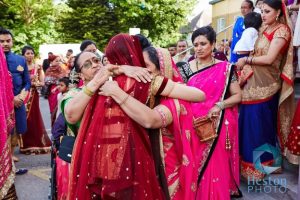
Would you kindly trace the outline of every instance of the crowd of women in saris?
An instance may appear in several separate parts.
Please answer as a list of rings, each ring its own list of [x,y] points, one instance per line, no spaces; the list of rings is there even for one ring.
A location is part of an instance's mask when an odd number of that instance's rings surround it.
[[[262,17],[263,24],[259,31],[254,51],[233,65],[226,61],[220,61],[212,56],[216,41],[216,34],[212,27],[208,26],[195,30],[191,36],[196,58],[189,63],[190,71],[185,84],[168,51],[164,49],[153,47],[144,36],[138,35],[118,34],[109,41],[105,54],[110,64],[104,66],[94,51],[83,51],[74,58],[73,73],[78,73],[84,84],[66,93],[58,105],[62,113],[53,126],[59,126],[59,118],[67,125],[69,134],[76,138],[70,164],[57,157],[57,198],[74,200],[101,199],[212,199],[219,200],[242,196],[239,189],[240,173],[246,178],[250,177],[261,181],[266,174],[260,169],[256,169],[253,163],[253,150],[261,145],[269,144],[280,148],[282,154],[297,161],[299,154],[298,131],[290,132],[293,110],[293,86],[294,76],[292,62],[292,30],[288,21],[285,4],[279,0],[263,0]],[[238,71],[243,71],[244,67],[251,65],[252,75],[247,77],[247,81],[240,88]],[[263,165],[272,165],[274,158],[267,156],[261,158]],[[62,69],[58,68],[48,72],[48,77],[54,77]],[[58,137],[62,146],[64,138]]]
[[[212,54],[216,40],[216,32],[209,26],[200,28],[193,32],[192,38],[196,59],[190,62],[190,72],[186,84],[182,84],[182,79],[168,52],[164,49],[152,47],[144,37],[121,34],[115,36],[109,41],[105,53],[110,64],[103,67],[96,55],[90,52],[82,52],[75,58],[74,69],[84,81],[83,87],[69,92],[61,103],[61,109],[70,129],[74,131],[76,136],[70,167],[69,178],[60,195],[68,199],[228,199],[232,196],[241,196],[238,186],[240,181],[240,159],[242,159],[241,174],[246,178],[263,179],[266,174],[260,169],[256,169],[253,162],[253,150],[261,145],[269,144],[279,148],[285,156],[290,144],[288,139],[293,112],[293,84],[294,77],[291,56],[291,47],[292,35],[287,19],[286,7],[281,0],[265,0],[262,7],[262,18],[263,24],[260,29],[254,52],[238,61],[235,65],[215,59]],[[238,81],[239,77],[238,73],[245,65],[250,65],[253,72],[241,89]],[[263,165],[272,165],[274,158],[267,156],[261,158]],[[297,151],[292,155],[297,158]],[[240,106],[238,118],[238,103]]]

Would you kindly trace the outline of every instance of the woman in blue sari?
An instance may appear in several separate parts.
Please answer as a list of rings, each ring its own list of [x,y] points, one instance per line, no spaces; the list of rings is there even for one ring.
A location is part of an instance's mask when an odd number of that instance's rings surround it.
[[[262,11],[263,26],[255,45],[255,51],[251,56],[242,58],[238,60],[237,66],[241,68],[248,64],[252,66],[253,74],[247,81],[242,90],[242,102],[240,108],[239,122],[240,152],[242,160],[241,165],[241,174],[246,178],[263,179],[265,175],[271,173],[271,171],[265,171],[264,166],[270,166],[277,167],[280,171],[281,163],[281,159],[278,145],[284,155],[287,144],[287,140],[290,126],[294,111],[293,106],[294,95],[293,94],[293,82],[294,76],[293,72],[292,59],[291,30],[289,24],[285,4],[280,0],[264,0]],[[253,156],[254,150],[265,145],[262,150],[271,151],[276,155],[266,154],[262,155],[259,160]]]

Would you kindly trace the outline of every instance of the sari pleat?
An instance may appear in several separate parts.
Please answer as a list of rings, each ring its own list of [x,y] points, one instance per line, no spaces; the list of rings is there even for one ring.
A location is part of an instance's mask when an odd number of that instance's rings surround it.
[[[198,180],[199,185],[197,190],[196,199],[207,200],[221,200],[230,199],[230,194],[238,194],[239,178],[239,167],[238,144],[238,121],[237,105],[231,108],[228,108],[222,111],[217,124],[217,129],[218,137],[212,141],[202,142],[198,139],[193,145],[193,149],[195,157],[197,169],[199,173]],[[224,100],[228,93],[229,86],[231,82],[231,78],[233,74],[233,68],[228,62],[221,62],[198,71],[188,81],[187,85],[196,87],[205,92],[207,99],[206,101],[198,103],[192,103],[193,117],[202,117],[207,115],[209,111],[215,104],[217,102]],[[231,149],[226,149],[226,141],[228,138],[231,144]]]

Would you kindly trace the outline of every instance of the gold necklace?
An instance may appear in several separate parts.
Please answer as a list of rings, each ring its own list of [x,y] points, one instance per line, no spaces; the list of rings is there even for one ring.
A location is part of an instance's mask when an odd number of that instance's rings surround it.
[[[197,71],[204,68],[208,66],[210,66],[214,64],[215,64],[215,58],[211,58],[213,59],[209,62],[207,63],[199,63],[199,61],[197,58],[196,65]]]

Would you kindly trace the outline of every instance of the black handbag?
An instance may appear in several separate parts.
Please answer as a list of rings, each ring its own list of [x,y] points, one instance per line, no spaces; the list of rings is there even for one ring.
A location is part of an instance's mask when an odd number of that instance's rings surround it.
[[[75,141],[75,137],[71,136],[63,136],[59,149],[59,151],[58,156],[63,160],[69,163],[71,163],[72,153]]]

